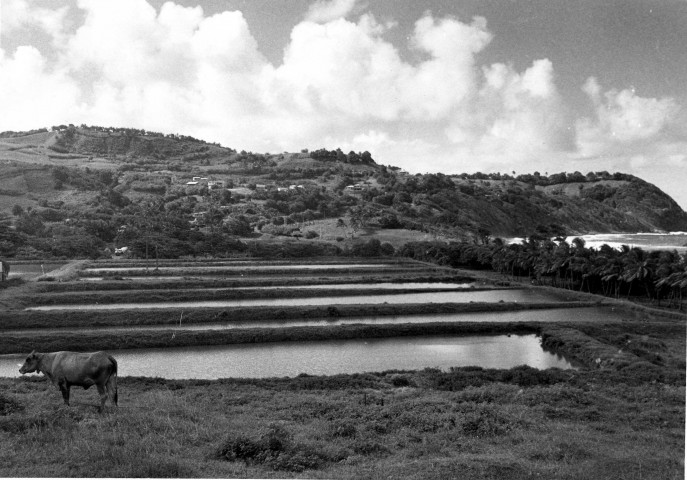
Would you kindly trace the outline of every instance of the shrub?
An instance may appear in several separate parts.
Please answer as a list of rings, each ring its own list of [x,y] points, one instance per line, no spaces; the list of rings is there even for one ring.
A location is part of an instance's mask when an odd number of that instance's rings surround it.
[[[319,451],[312,446],[294,443],[290,434],[281,424],[271,424],[257,439],[242,435],[235,436],[230,435],[217,450],[214,455],[218,458],[233,461],[242,460],[248,463],[263,464],[275,470],[280,470],[296,472],[301,472],[307,469],[316,469],[331,461],[327,454]]]
[[[276,470],[279,470],[295,472],[301,472],[307,469],[316,469],[322,467],[325,461],[317,452],[311,451],[297,451],[295,452],[283,453],[272,459],[268,462],[269,466]]]
[[[216,453],[217,457],[230,461],[243,460],[248,462],[256,458],[264,451],[263,447],[259,442],[242,435],[234,437],[230,435],[219,448]]]
[[[16,412],[20,412],[24,410],[24,406],[13,398],[5,396],[4,394],[0,393],[0,415],[8,415],[12,414]]]
[[[330,435],[334,437],[351,437],[355,436],[357,430],[354,424],[344,421],[339,421],[331,424],[329,428]]]
[[[399,375],[398,376],[394,376],[391,380],[392,385],[395,387],[406,387],[411,385],[411,381],[410,380],[407,376]]]
[[[466,435],[478,437],[487,437],[501,435],[505,433],[511,429],[511,425],[493,412],[485,409],[480,410],[482,411],[469,412],[464,415],[462,426],[462,430]]]

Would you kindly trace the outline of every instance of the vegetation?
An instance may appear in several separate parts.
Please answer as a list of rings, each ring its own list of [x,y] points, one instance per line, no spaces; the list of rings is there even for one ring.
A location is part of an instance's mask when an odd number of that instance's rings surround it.
[[[687,255],[671,251],[655,251],[647,252],[637,247],[623,246],[620,251],[605,245],[598,249],[586,247],[583,239],[575,238],[570,245],[563,239],[551,240],[542,236],[532,236],[524,242],[506,245],[500,240],[484,245],[460,243],[420,242],[407,244],[397,253],[407,257],[453,267],[466,267],[476,269],[490,269],[512,277],[526,277],[537,283],[614,297],[645,297],[658,305],[667,299],[667,306],[684,309],[684,299],[687,295]]]
[[[0,252],[9,258],[97,258],[110,256],[115,248],[126,246],[136,258],[176,258],[186,256],[233,256],[238,255],[298,257],[309,255],[390,255],[403,244],[420,237],[480,244],[494,236],[532,236],[548,229],[554,236],[579,232],[687,230],[687,215],[675,202],[652,185],[628,174],[603,172],[512,175],[497,173],[411,175],[397,168],[377,164],[370,153],[321,149],[275,154],[238,151],[183,135],[158,133],[137,129],[92,126],[56,125],[49,130],[1,133],[0,151],[10,160],[0,176]],[[268,245],[273,240],[308,240],[307,247]]]

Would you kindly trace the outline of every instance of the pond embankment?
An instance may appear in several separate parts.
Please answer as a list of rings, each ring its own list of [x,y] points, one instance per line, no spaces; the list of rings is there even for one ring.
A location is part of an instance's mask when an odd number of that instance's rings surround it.
[[[419,315],[424,314],[455,314],[481,312],[499,312],[555,309],[573,309],[603,306],[596,302],[561,302],[495,303],[474,302],[472,303],[437,303],[360,305],[298,306],[266,306],[219,308],[198,308],[183,310],[174,308],[141,310],[131,309],[92,311],[66,310],[40,311],[8,311],[0,319],[0,330],[17,329],[75,327],[80,328],[114,326],[173,325],[180,323],[180,318],[185,323],[208,323],[226,321],[240,322],[251,321],[287,321],[291,319],[314,319]]]

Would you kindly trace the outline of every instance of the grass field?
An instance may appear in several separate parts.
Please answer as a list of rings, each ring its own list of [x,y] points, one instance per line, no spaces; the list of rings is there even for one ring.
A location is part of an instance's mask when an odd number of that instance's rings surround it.
[[[95,410],[95,392],[74,390],[72,408],[62,407],[58,391],[39,379],[0,380],[0,449],[5,452],[0,463],[0,477],[22,476],[291,478],[542,478],[573,479],[682,478],[684,467],[684,384],[640,381],[613,371],[543,371],[522,367],[510,370],[457,369],[451,372],[425,371],[259,380],[183,381],[125,378],[119,381],[120,407],[99,415]]]

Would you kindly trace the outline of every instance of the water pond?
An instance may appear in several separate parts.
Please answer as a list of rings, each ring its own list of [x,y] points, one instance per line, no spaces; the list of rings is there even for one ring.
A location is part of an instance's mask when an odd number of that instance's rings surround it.
[[[292,342],[201,347],[108,351],[119,361],[119,376],[142,376],[178,379],[256,378],[294,376],[304,373],[312,375],[328,375],[398,369],[416,370],[431,367],[446,370],[451,367],[470,366],[505,369],[525,364],[538,369],[554,368],[573,369],[573,365],[561,356],[543,350],[539,338],[534,335],[497,335],[493,336],[425,336],[362,340],[342,340],[307,342]],[[18,366],[26,355],[1,355],[0,360],[0,376],[19,377]]]
[[[176,271],[186,269],[194,271],[212,270],[215,271],[250,271],[273,270],[319,270],[328,269],[343,270],[379,268],[382,269],[396,266],[392,264],[306,264],[299,264],[233,265],[180,267],[174,266],[162,266],[155,269],[155,271],[163,272]],[[113,274],[120,272],[125,272],[128,274],[135,272],[144,274],[153,270],[152,268],[144,267],[109,267],[105,268],[88,268],[83,271],[88,274],[94,273]]]
[[[452,290],[457,289],[467,289],[473,286],[473,282],[460,283],[444,282],[404,282],[398,283],[394,282],[364,283],[357,282],[353,283],[331,283],[315,284],[293,285],[272,285],[258,286],[260,285],[230,287],[234,290],[244,290],[249,289],[254,290],[295,289],[327,289],[332,290],[351,289],[370,288],[391,290],[412,289]],[[173,277],[122,277],[121,280],[126,281],[144,282],[167,281],[181,281],[191,277]],[[109,281],[113,279],[106,277],[81,277],[79,281],[91,282],[98,281]],[[207,281],[210,277],[204,277]],[[251,277],[252,281],[256,277]]]
[[[439,292],[429,292],[402,294],[366,295],[358,295],[335,297],[279,298],[245,299],[170,302],[128,303],[113,304],[57,305],[30,307],[26,310],[44,311],[57,310],[100,310],[123,309],[188,308],[217,308],[263,306],[316,306],[320,305],[367,304],[447,303],[488,302],[556,302],[561,300],[554,295],[533,289],[501,289],[497,290],[473,291],[467,290]]]

